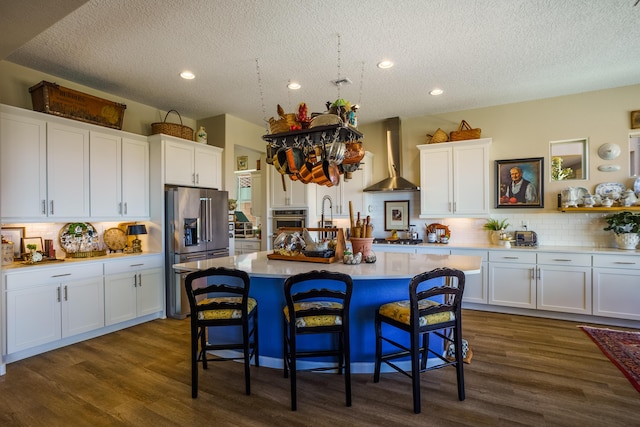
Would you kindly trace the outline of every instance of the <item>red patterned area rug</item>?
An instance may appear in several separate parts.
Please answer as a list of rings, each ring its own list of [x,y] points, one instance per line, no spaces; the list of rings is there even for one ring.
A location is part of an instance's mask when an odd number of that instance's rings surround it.
[[[622,372],[636,389],[640,392],[640,332],[635,332],[621,331],[603,328],[597,328],[586,326],[579,326],[594,342],[600,349]]]

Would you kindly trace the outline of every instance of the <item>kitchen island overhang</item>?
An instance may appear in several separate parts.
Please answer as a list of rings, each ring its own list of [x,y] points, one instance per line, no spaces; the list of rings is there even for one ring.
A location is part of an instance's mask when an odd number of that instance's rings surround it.
[[[379,306],[390,301],[408,299],[408,283],[413,276],[435,268],[444,267],[459,269],[467,275],[480,274],[482,258],[477,256],[392,253],[377,253],[377,262],[370,264],[347,265],[340,262],[326,264],[277,260],[268,260],[266,251],[247,254],[175,264],[172,266],[178,273],[184,273],[218,267],[239,269],[247,272],[251,278],[250,295],[258,300],[259,316],[260,363],[264,367],[282,368],[282,310],[285,304],[283,289],[284,281],[289,276],[313,270],[325,270],[345,273],[351,276],[354,283],[351,304],[351,353],[353,373],[373,373],[375,350],[374,315]],[[323,363],[314,361],[300,366],[304,369]],[[299,345],[312,345],[318,342],[317,336],[313,342],[304,342]],[[230,338],[227,333],[225,336],[215,335],[220,339]]]

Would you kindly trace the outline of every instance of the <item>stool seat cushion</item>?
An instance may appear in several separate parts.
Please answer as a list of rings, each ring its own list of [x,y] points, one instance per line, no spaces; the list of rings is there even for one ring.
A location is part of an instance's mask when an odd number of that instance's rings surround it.
[[[379,313],[383,316],[408,325],[410,324],[410,300],[403,300],[389,303],[382,305],[379,309]],[[455,313],[452,311],[446,311],[425,316],[421,316],[419,320],[419,326],[425,326],[455,320]],[[438,306],[441,304],[427,299],[419,300],[419,309],[422,310],[431,307]]]
[[[314,327],[338,325],[342,325],[342,320],[341,316],[327,315],[321,315],[315,316],[296,317],[296,327]],[[324,308],[331,308],[340,309],[344,306],[341,303],[328,301],[315,301],[313,302],[308,302],[294,303],[294,310],[297,312],[301,310],[310,310]],[[290,319],[288,307],[284,307],[284,315],[288,323]]]
[[[239,309],[230,309],[227,308],[223,309],[215,309],[198,312],[198,320],[237,319],[242,318],[242,311]],[[218,297],[214,298],[208,298],[198,302],[198,305],[203,305],[213,303],[233,303],[240,304],[242,300],[242,297]],[[249,314],[257,305],[257,301],[253,298],[250,297],[246,300]]]

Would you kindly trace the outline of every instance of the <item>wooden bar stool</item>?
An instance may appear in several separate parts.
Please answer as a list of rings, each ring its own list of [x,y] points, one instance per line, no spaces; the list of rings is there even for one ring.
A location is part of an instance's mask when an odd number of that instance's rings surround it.
[[[187,275],[185,282],[186,291],[190,305],[191,333],[192,398],[196,398],[198,391],[198,362],[202,362],[203,369],[207,369],[209,362],[244,359],[245,383],[246,394],[250,395],[250,362],[253,357],[255,366],[259,366],[258,336],[258,307],[255,299],[249,297],[250,279],[247,273],[241,270],[229,269],[220,267],[194,272]],[[241,326],[242,330],[242,342],[220,343],[211,343],[207,328]],[[243,350],[243,357],[216,357],[211,359],[207,357],[207,351],[234,350]],[[206,279],[206,285],[198,288],[194,282],[199,279]]]
[[[420,385],[420,373],[448,366],[455,366],[457,375],[458,397],[461,401],[465,399],[463,367],[461,303],[465,282],[465,274],[457,269],[440,268],[414,276],[409,283],[409,300],[392,302],[382,305],[377,311],[375,317],[376,349],[374,383],[379,382],[382,362],[412,379],[414,413],[421,413]],[[452,342],[455,350],[455,360],[450,360],[443,356],[445,349],[436,350],[429,348],[429,336],[430,332],[443,339],[446,348]],[[410,340],[410,347],[382,335],[382,324],[389,325],[409,334]],[[407,357],[411,358],[411,371],[409,372],[396,365],[393,360]],[[382,355],[382,341],[386,342],[401,350]],[[427,368],[428,354],[435,355],[443,363]],[[444,280],[445,285],[428,288],[428,282],[436,279]],[[446,334],[451,328],[452,334]],[[419,345],[422,337],[422,346]]]
[[[283,311],[284,340],[284,378],[290,375],[291,387],[291,408],[294,412],[297,408],[296,375],[298,358],[337,357],[337,364],[310,369],[316,371],[337,369],[339,376],[344,371],[346,406],[351,406],[351,378],[349,322],[349,309],[352,292],[352,280],[350,275],[322,270],[303,273],[287,278],[284,285],[286,304]],[[331,348],[299,350],[297,340],[298,335],[309,335],[312,334],[327,334],[337,337],[337,345]]]

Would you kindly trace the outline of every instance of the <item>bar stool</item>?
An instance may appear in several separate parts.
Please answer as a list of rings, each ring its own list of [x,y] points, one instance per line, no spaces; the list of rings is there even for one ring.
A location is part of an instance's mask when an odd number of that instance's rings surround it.
[[[291,387],[291,408],[294,412],[297,408],[296,375],[298,358],[337,357],[337,364],[310,369],[316,371],[337,369],[339,376],[344,371],[346,406],[351,406],[351,378],[349,322],[349,309],[352,292],[352,280],[350,276],[342,273],[315,270],[286,278],[284,286],[286,305],[283,310],[283,334],[284,378],[290,377]],[[311,334],[328,334],[337,337],[337,345],[332,348],[299,350],[297,344],[297,336]]]
[[[208,269],[187,274],[185,285],[190,307],[191,327],[191,358],[192,380],[192,398],[196,398],[198,391],[198,362],[202,362],[203,369],[207,369],[209,361],[213,362],[231,360],[244,360],[245,382],[246,395],[250,395],[250,362],[253,357],[255,366],[259,366],[258,336],[258,308],[256,300],[248,296],[250,285],[250,279],[247,273],[240,270],[221,268]],[[207,328],[241,326],[242,330],[242,342],[220,343],[211,343]],[[208,359],[207,355],[208,351],[231,350],[243,349],[243,357],[225,356]],[[206,286],[200,287],[195,281],[201,279],[206,280]]]
[[[421,412],[420,381],[420,373],[448,366],[456,366],[458,397],[461,401],[465,399],[463,368],[461,302],[465,284],[465,275],[462,271],[446,268],[440,268],[414,276],[409,282],[409,300],[392,302],[382,305],[377,311],[375,317],[376,350],[374,376],[374,383],[379,382],[382,362],[412,379],[413,399],[413,407],[416,414]],[[449,360],[443,356],[444,349],[437,351],[429,348],[429,336],[430,332],[441,338],[444,343],[453,343],[455,351],[455,360]],[[392,326],[409,334],[410,341],[409,347],[382,335],[382,324]],[[411,372],[406,371],[391,361],[408,356],[411,360]],[[401,350],[392,353],[382,354],[382,341],[386,342]],[[435,355],[443,363],[427,368],[427,359],[429,354]],[[445,285],[427,288],[429,282],[435,279],[444,280]],[[452,336],[447,333],[448,329],[452,329]],[[422,346],[419,345],[422,336]]]

